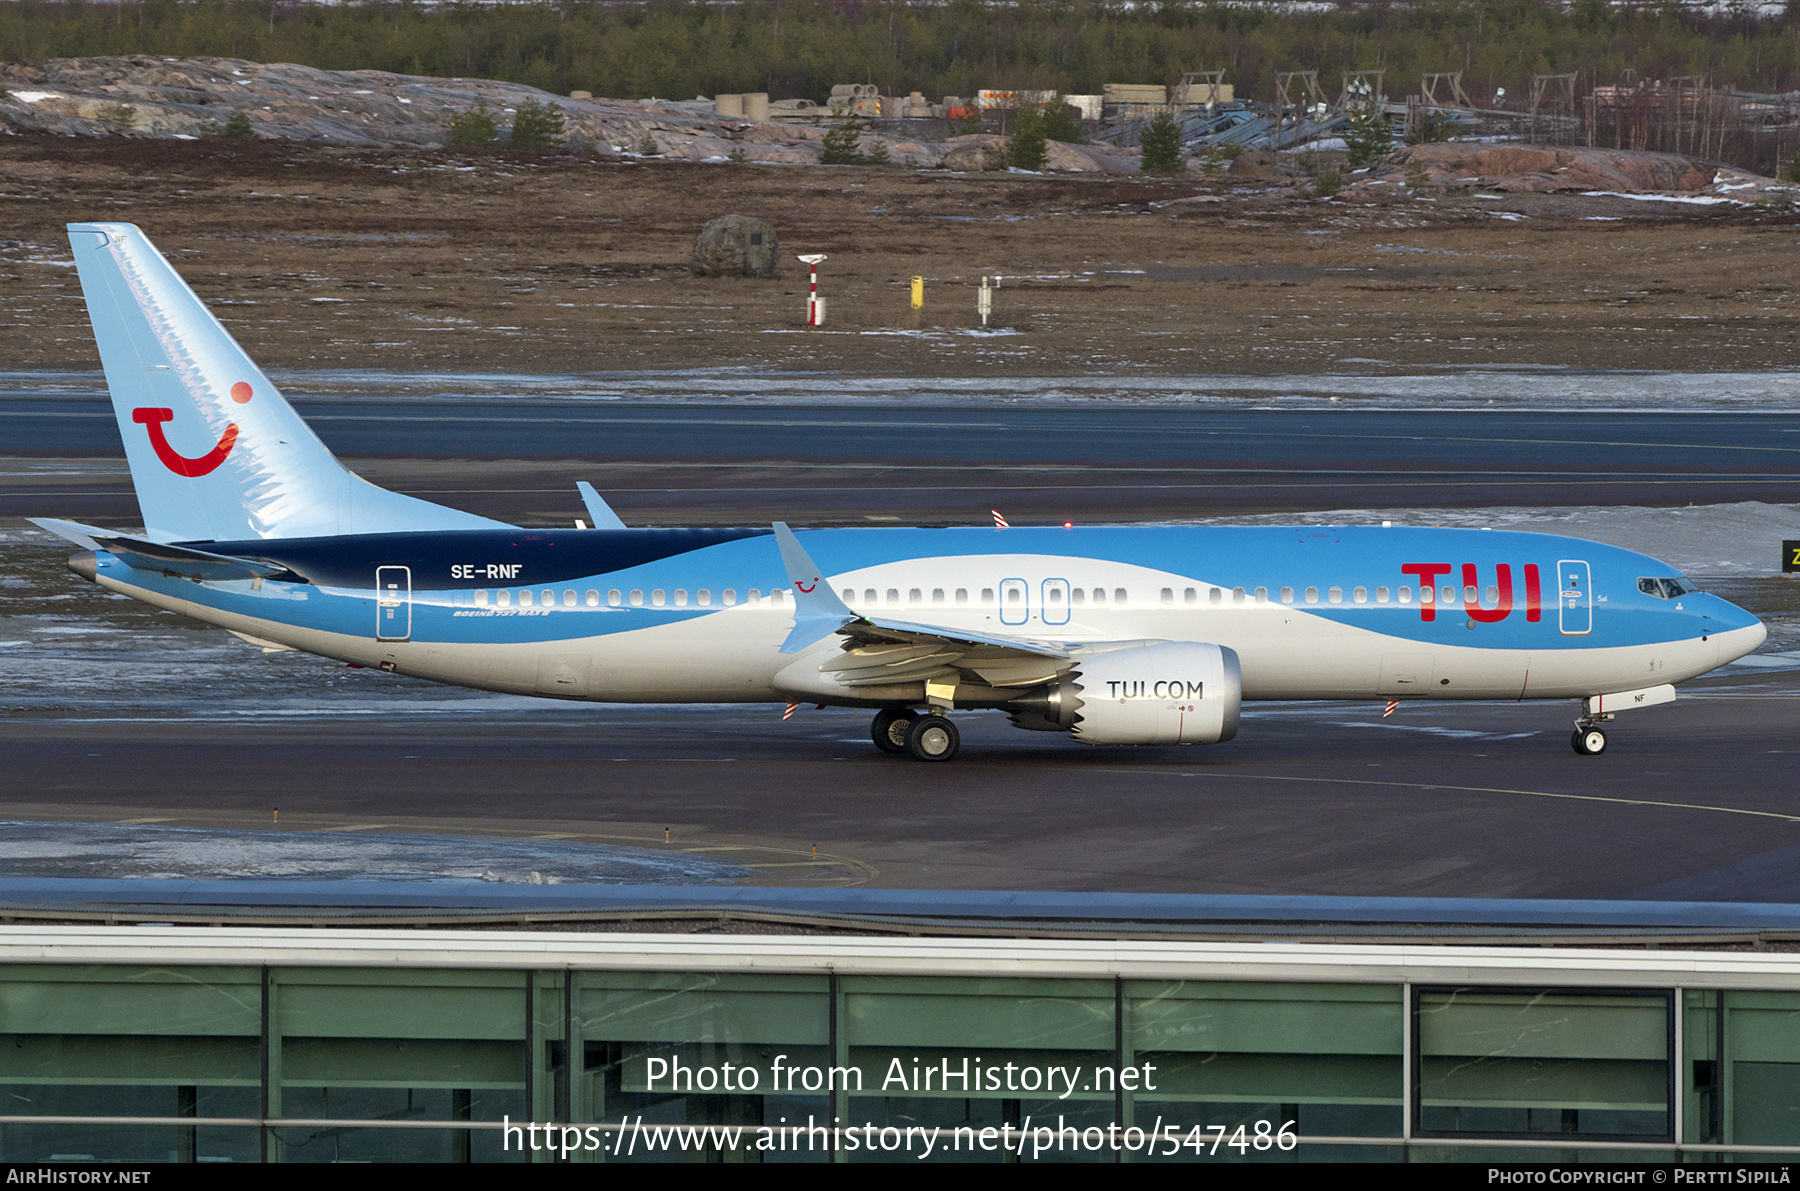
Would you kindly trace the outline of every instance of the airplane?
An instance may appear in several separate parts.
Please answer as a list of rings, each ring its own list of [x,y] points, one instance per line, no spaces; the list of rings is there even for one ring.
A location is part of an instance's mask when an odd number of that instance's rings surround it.
[[[872,710],[871,740],[881,751],[942,763],[961,749],[953,713],[998,709],[1016,726],[1099,745],[1211,744],[1233,739],[1247,701],[1579,700],[1571,746],[1582,756],[1605,752],[1605,725],[1621,712],[1673,702],[1676,685],[1754,651],[1766,637],[1760,621],[1649,556],[1578,539],[1543,534],[1389,526],[840,528],[795,532],[782,522],[742,528],[627,528],[589,483],[578,485],[592,527],[518,527],[382,489],[344,468],[134,224],[73,223],[67,229],[144,521],[142,536],[45,517],[35,523],[81,546],[68,567],[99,586],[222,628],[268,651],[295,650],[439,682],[512,693],[601,702],[814,704]]]

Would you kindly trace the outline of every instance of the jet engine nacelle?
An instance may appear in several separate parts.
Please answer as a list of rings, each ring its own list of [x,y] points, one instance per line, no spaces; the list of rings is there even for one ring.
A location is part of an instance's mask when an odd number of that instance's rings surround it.
[[[1080,684],[1080,708],[1071,734],[1086,743],[1156,745],[1217,743],[1234,738],[1238,726],[1241,692],[1239,659],[1234,650],[1213,644],[1166,642],[1101,653],[1082,659],[1074,680]]]

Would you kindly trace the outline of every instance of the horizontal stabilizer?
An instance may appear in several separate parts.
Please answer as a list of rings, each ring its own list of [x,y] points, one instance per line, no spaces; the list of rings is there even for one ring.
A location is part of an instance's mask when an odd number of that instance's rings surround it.
[[[594,528],[601,530],[623,530],[628,528],[622,520],[599,494],[592,484],[586,481],[578,481],[577,486]]]
[[[87,549],[109,553],[136,569],[179,576],[202,581],[221,581],[263,578],[288,573],[285,567],[270,563],[215,554],[190,548],[160,543],[78,523],[46,518],[30,518],[35,524]]]

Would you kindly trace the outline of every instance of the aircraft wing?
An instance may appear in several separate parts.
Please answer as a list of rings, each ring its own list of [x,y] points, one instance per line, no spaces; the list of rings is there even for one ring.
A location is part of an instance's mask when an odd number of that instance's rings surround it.
[[[1072,665],[1070,650],[1054,642],[972,633],[940,626],[859,615],[841,601],[784,522],[773,526],[796,599],[795,626],[781,652],[795,653],[834,633],[844,638],[842,653],[818,668],[846,688],[943,679],[970,681],[997,687],[1042,685]]]

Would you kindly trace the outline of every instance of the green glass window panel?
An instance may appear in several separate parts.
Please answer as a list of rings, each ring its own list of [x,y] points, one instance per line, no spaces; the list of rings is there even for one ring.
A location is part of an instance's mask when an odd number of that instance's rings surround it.
[[[1731,1065],[1732,1141],[1737,1144],[1758,1145],[1800,1145],[1800,1064],[1739,1061]]]
[[[259,1160],[260,1132],[256,1127],[133,1125],[78,1126],[54,1124],[34,1125],[0,1124],[0,1153],[6,1162],[70,1162],[131,1163],[164,1162],[253,1163]]]
[[[1402,1069],[1398,1056],[1369,1055],[1210,1054],[1138,1052],[1136,1062],[1153,1066],[1154,1091],[1139,1092],[1139,1100],[1218,1102],[1251,1100],[1288,1103],[1399,1104],[1402,1100]]]
[[[15,965],[0,970],[0,1034],[159,1035],[260,1035],[261,1024],[260,972],[243,969],[193,968],[33,968]]]
[[[1800,1063],[1800,994],[1730,992],[1725,995],[1728,1054],[1733,1061],[1745,1060],[1778,1063]]]
[[[1405,1018],[1399,986],[1315,985],[1132,981],[1124,986],[1129,1005],[1127,1040],[1134,1050],[1320,1055],[1401,1055]]]
[[[523,1043],[473,1039],[289,1038],[282,1040],[282,1086],[326,1085],[373,1088],[524,1088],[526,1053]],[[302,1115],[284,1095],[284,1116]]]
[[[523,972],[433,972],[414,970],[400,972],[364,973],[289,970],[279,973],[276,1018],[282,1036],[394,1039],[525,1040],[528,1013]]]
[[[9,1045],[0,1044],[0,1085],[43,1084],[227,1085],[260,1085],[261,1048],[258,1038],[147,1036],[18,1034]]]
[[[1519,994],[1463,990],[1449,993],[1421,992],[1419,998],[1420,1054],[1426,1056],[1647,1061],[1662,1062],[1666,1059],[1668,1032],[1666,998],[1598,995]]]
[[[824,977],[742,974],[591,973],[577,975],[574,1001],[579,1033],[583,1038],[622,1041],[768,1043],[825,1045],[830,1035],[829,981]]]
[[[1669,1129],[1668,998],[1656,995],[1540,993],[1483,990],[1421,991],[1419,995],[1419,1121],[1422,1132],[1636,1136],[1665,1134]]]
[[[274,1130],[279,1158],[283,1162],[411,1163],[530,1162],[530,1155],[515,1148],[505,1150],[498,1131],[479,1130],[350,1128],[289,1126]]]
[[[839,982],[844,1004],[841,1026],[851,1046],[923,1049],[934,1053],[948,1048],[1050,1050],[1113,1050],[1116,1041],[1114,984],[1109,981],[1006,979],[855,977]]]

